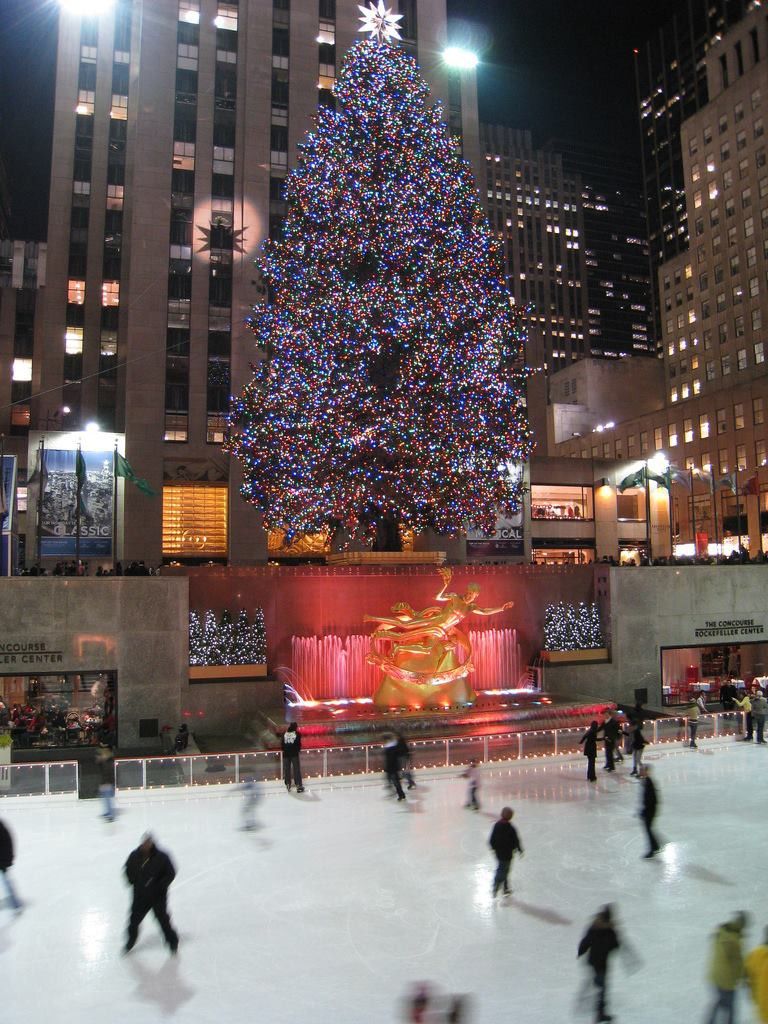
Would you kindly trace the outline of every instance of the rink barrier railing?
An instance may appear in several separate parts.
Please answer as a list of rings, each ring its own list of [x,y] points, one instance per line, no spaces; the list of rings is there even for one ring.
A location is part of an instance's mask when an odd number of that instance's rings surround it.
[[[115,788],[123,791],[236,784],[249,777],[264,783],[282,780],[282,755],[280,751],[254,751],[250,752],[119,759],[115,760]],[[496,734],[484,736],[409,741],[413,770],[465,766],[473,757],[484,764],[579,754],[581,749],[579,742],[586,729],[580,727]],[[382,773],[382,746],[379,742],[365,745],[343,746],[301,750],[301,771],[305,780]],[[644,725],[644,736],[654,745],[689,743],[688,717],[649,719]],[[743,712],[719,712],[700,716],[697,740],[735,736],[744,731]],[[624,758],[632,755],[624,750]]]
[[[0,797],[53,796],[79,796],[79,764],[76,760],[62,762],[37,762],[0,765]]]

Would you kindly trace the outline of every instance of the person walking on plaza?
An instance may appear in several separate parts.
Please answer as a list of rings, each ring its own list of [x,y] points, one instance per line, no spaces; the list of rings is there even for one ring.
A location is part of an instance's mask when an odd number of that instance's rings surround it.
[[[304,793],[300,764],[301,736],[296,722],[291,722],[281,737],[281,748],[283,756],[283,771],[286,788],[290,792],[295,781],[297,793]]]
[[[587,780],[591,782],[596,782],[597,778],[595,770],[595,766],[597,755],[597,743],[599,726],[597,721],[593,719],[589,728],[579,741],[584,747],[583,753],[587,760]]]
[[[633,757],[633,767],[630,774],[638,777],[640,768],[642,764],[643,751],[647,743],[642,731],[642,723],[632,726],[631,739],[631,746]]]
[[[716,992],[715,1000],[706,1024],[718,1024],[719,1019],[728,1024],[735,1024],[735,1006],[737,989],[744,977],[744,963],[742,947],[742,936],[748,922],[748,915],[741,911],[729,921],[719,926],[712,939],[708,977]]]
[[[503,807],[499,820],[495,823],[489,838],[489,843],[497,859],[497,869],[494,877],[492,895],[496,897],[501,887],[504,895],[509,895],[511,891],[508,884],[508,876],[512,860],[515,852],[522,856],[524,852],[516,828],[511,824],[514,813],[510,807]]]
[[[400,763],[400,772],[402,777],[405,781],[409,790],[415,788],[416,784],[413,775],[411,767],[411,756],[409,746],[403,734],[397,731],[396,735],[398,747],[398,755]]]
[[[607,974],[610,956],[621,944],[616,930],[614,926],[612,905],[608,904],[600,909],[579,943],[577,957],[587,954],[587,961],[593,972],[593,981],[596,991],[596,1022],[613,1021],[612,1017],[607,1011]]]
[[[768,713],[768,701],[763,694],[762,690],[758,689],[752,699],[752,716],[754,725],[756,729],[756,743],[763,744],[766,742],[764,738],[764,731],[766,716]]]
[[[383,750],[384,752],[384,769],[386,778],[389,785],[395,792],[399,801],[406,799],[400,780],[400,767],[401,763],[398,740],[394,734],[388,734],[385,739]]]
[[[740,699],[734,695],[734,703],[736,707],[745,713],[745,721],[746,735],[740,738],[745,741],[751,742],[753,738],[753,727],[752,704],[749,693],[745,693],[744,698]]]
[[[10,832],[3,822],[0,822],[0,870],[9,903],[17,915],[23,910],[23,903],[18,897],[8,875],[8,871],[14,862],[14,849],[13,840]]]
[[[639,775],[642,785],[642,795],[639,816],[643,822],[649,842],[649,850],[643,855],[647,859],[653,858],[660,849],[660,844],[653,830],[653,822],[658,810],[659,802],[657,789],[651,776],[651,770],[649,766],[644,765],[639,768]]]
[[[757,1013],[762,1024],[768,1024],[768,927],[764,931],[763,943],[752,950],[747,956],[745,962],[745,970],[751,994]]]
[[[127,880],[133,888],[133,897],[125,947],[126,954],[132,950],[136,942],[141,922],[150,910],[155,914],[171,953],[175,954],[178,948],[179,938],[171,923],[167,905],[168,888],[175,878],[176,872],[170,857],[156,846],[152,835],[146,832],[140,845],[128,856],[124,869]]]
[[[696,739],[700,715],[707,712],[707,708],[700,693],[691,703],[686,712],[688,720],[689,736],[690,736],[689,747],[695,749],[697,748]]]
[[[471,758],[466,770],[462,773],[462,777],[467,779],[468,783],[468,789],[467,800],[465,807],[476,811],[480,809],[478,795],[480,784],[480,774],[478,762],[476,758]]]
[[[621,735],[621,728],[618,720],[613,711],[608,711],[602,729],[604,741],[605,761],[604,770],[610,772],[615,771],[615,764],[617,745]]]

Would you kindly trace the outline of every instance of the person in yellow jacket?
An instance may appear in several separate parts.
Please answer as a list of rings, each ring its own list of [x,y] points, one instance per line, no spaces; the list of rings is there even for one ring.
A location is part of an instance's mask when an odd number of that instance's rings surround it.
[[[716,997],[709,1016],[707,1020],[708,1024],[716,1024],[721,1019],[727,1024],[733,1024],[735,1017],[735,999],[738,986],[744,979],[744,961],[742,947],[742,935],[748,922],[748,915],[744,912],[739,912],[729,921],[719,926],[713,936],[708,978],[716,991]]]
[[[753,741],[753,730],[752,707],[750,695],[747,692],[742,700],[734,697],[734,704],[741,710],[745,712],[746,720],[746,727],[747,735],[740,738],[746,741]]]
[[[749,953],[745,961],[745,968],[752,997],[755,1004],[760,1021],[764,1024],[768,1021],[768,928],[765,929],[763,944],[758,946]]]

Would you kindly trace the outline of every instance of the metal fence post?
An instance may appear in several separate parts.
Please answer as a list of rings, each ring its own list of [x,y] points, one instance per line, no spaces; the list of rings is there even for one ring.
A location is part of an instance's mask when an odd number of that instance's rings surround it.
[[[553,730],[554,736],[554,755],[557,756],[559,752],[559,746],[558,742],[559,734],[559,730]]]
[[[189,755],[188,759],[189,763],[189,785],[192,786],[193,784],[193,757]]]
[[[324,747],[323,752],[323,758],[322,777],[324,778],[328,776],[328,749]]]
[[[523,755],[523,736],[522,732],[517,734],[518,744],[518,759],[522,759]]]
[[[450,759],[449,740],[447,739],[444,741],[445,745],[445,765],[446,767],[450,766]]]
[[[365,773],[369,773],[370,768],[369,767],[369,745],[365,744]]]
[[[146,759],[142,759],[142,789],[146,790],[147,786],[147,764]]]
[[[78,799],[80,795],[79,790],[79,762],[75,761],[75,791],[78,797]]]
[[[283,755],[282,751],[278,751],[279,757],[278,761],[279,769],[278,781],[283,778],[284,774],[283,769]]]
[[[488,737],[484,735],[483,740],[483,760],[486,764],[488,762],[489,752],[489,748]]]
[[[716,712],[713,716],[713,739],[719,735],[719,728],[720,714]]]
[[[44,787],[45,796],[50,795],[50,777],[49,773],[50,765],[48,762],[45,762]]]
[[[239,753],[235,753],[235,784],[239,783],[240,779],[240,773],[239,769],[240,761],[240,757]]]

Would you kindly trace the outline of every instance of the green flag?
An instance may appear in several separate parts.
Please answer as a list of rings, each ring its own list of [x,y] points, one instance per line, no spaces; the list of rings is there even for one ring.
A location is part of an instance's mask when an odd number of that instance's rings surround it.
[[[618,484],[617,490],[623,493],[625,490],[633,488],[644,488],[646,484],[645,471],[642,467],[634,473],[627,476]]]
[[[119,452],[115,451],[114,473],[116,477],[120,477],[131,482],[144,494],[148,496],[156,496],[158,494],[144,478],[138,478],[130,464]]]
[[[648,479],[656,482],[658,486],[663,487],[669,490],[670,488],[670,483],[667,474],[658,474],[649,470],[647,474]]]
[[[76,454],[75,471],[77,487],[77,497],[78,509],[81,515],[89,516],[90,512],[88,501],[88,484],[86,466],[85,460],[81,450],[79,448]]]

